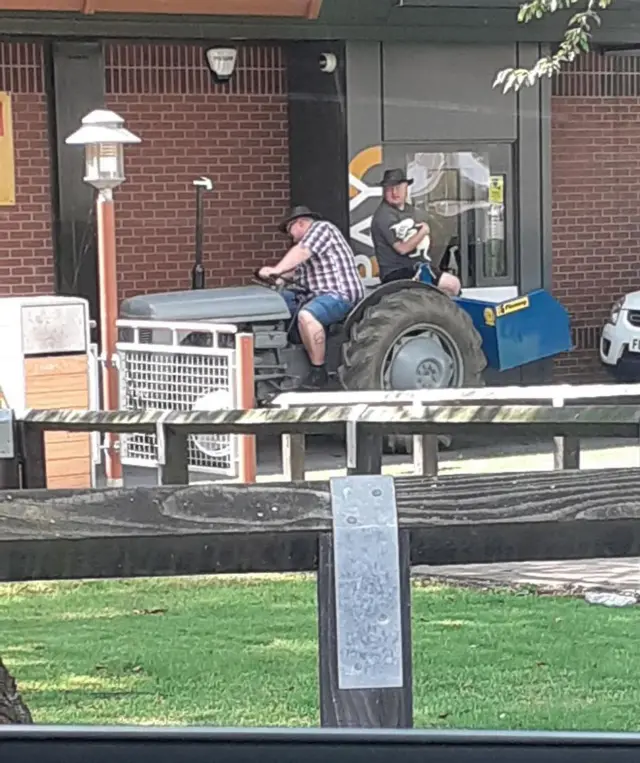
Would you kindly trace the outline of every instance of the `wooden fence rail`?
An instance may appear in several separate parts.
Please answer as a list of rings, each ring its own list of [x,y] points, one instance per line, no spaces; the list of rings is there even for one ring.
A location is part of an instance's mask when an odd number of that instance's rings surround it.
[[[507,431],[538,432],[551,435],[639,437],[640,407],[631,405],[414,407],[350,405],[334,407],[318,406],[277,410],[176,413],[146,412],[27,411],[18,418],[27,488],[45,486],[43,431],[47,430],[153,432],[162,426],[167,446],[160,488],[85,490],[20,490],[0,492],[0,581],[202,573],[317,571],[321,722],[324,726],[405,728],[412,726],[411,602],[410,565],[625,556],[640,555],[640,469],[392,479],[379,474],[379,452],[361,447],[360,474],[318,483],[240,485],[236,484],[187,485],[187,436],[192,433],[276,433],[321,431],[354,423],[363,442],[387,432],[485,432],[495,437]]]
[[[409,406],[405,403],[381,404],[310,405],[282,408],[214,411],[210,412],[29,410],[17,415],[24,450],[30,452],[25,487],[42,487],[46,485],[42,473],[44,467],[43,434],[44,430],[89,431],[124,433],[161,433],[165,444],[165,463],[160,470],[163,484],[186,484],[188,480],[187,437],[191,434],[217,434],[295,436],[349,431],[355,442],[355,456],[348,473],[380,473],[382,466],[382,437],[389,434],[420,435],[431,437],[444,434],[494,437],[517,435],[554,438],[572,438],[573,442],[586,437],[626,437],[638,440],[640,432],[640,406],[627,403],[575,405],[559,408],[552,405],[424,405],[417,402]],[[560,466],[577,468],[577,458],[563,458]],[[291,476],[298,479],[302,476],[298,468]]]
[[[398,391],[378,391],[374,390],[302,392],[281,393],[273,401],[273,405],[284,409],[312,405],[334,406],[364,404],[368,405],[443,406],[514,404],[520,405],[535,403],[563,407],[569,403],[573,405],[603,404],[640,404],[640,384],[584,384],[580,385],[542,385],[498,387],[433,389]],[[413,453],[414,473],[418,475],[434,475],[438,473],[438,458],[439,444],[436,434],[413,435]],[[303,480],[305,475],[305,436],[301,434],[288,434],[282,436],[282,446],[284,473],[289,481]],[[576,437],[555,436],[553,440],[554,469],[580,469],[580,440]],[[349,467],[355,466],[357,459],[357,439],[353,426],[347,424],[347,462]]]

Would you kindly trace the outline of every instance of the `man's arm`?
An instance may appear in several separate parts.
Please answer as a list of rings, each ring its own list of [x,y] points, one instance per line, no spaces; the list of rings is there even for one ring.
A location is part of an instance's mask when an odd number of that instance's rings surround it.
[[[418,246],[430,233],[429,226],[425,223],[419,223],[417,232],[411,238],[406,241],[401,241],[397,239],[396,235],[391,226],[395,222],[395,218],[390,217],[386,214],[380,214],[373,217],[373,226],[375,226],[377,234],[381,236],[385,241],[387,245],[394,249],[399,254],[405,256],[414,251]]]
[[[430,234],[430,230],[428,224],[424,223],[419,223],[418,229],[416,233],[406,241],[400,241],[394,240],[390,242],[396,252],[401,255],[407,255],[414,251],[423,240]]]
[[[263,277],[274,277],[278,278],[293,273],[299,265],[308,260],[311,255],[311,251],[299,243],[292,247],[275,267],[265,267],[261,268],[260,273]]]
[[[278,264],[275,269],[277,270],[277,276],[282,276],[295,271],[297,267],[307,260],[308,260],[311,255],[311,251],[299,243],[291,248]]]

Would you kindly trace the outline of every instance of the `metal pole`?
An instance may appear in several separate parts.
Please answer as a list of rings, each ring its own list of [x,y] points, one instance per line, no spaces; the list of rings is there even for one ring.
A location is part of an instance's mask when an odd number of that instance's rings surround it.
[[[196,217],[194,265],[192,269],[192,290],[205,289],[205,281],[206,273],[202,262],[203,258],[203,243],[204,209],[203,197],[204,191],[213,191],[213,183],[209,178],[203,177],[192,182],[196,189]]]
[[[110,188],[99,192],[97,203],[100,314],[101,348],[103,361],[102,374],[103,409],[116,411],[119,407],[119,382],[115,359],[116,355],[118,304],[116,258],[116,235],[113,197]],[[117,444],[118,436],[110,433],[106,436],[105,473],[108,481],[121,480],[122,470]]]

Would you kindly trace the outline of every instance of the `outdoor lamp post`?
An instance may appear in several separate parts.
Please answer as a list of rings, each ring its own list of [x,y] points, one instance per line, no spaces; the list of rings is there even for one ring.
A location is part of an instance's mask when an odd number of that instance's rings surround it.
[[[140,138],[124,128],[124,121],[119,115],[107,110],[94,110],[82,120],[82,126],[65,140],[68,145],[80,145],[85,147],[85,181],[98,190],[97,211],[100,316],[103,406],[107,410],[116,410],[119,404],[118,377],[115,359],[117,336],[116,324],[118,312],[114,206],[113,201],[113,190],[124,182],[124,148],[126,144],[141,143]],[[117,436],[109,434],[106,441],[105,473],[108,480],[120,479],[122,475],[120,459],[116,449]]]

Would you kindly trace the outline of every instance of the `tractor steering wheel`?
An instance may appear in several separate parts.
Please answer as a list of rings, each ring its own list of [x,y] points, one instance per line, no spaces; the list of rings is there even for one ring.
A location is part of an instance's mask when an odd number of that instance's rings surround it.
[[[259,270],[254,270],[254,281],[263,286],[267,286],[272,289],[279,292],[285,289],[293,291],[305,296],[309,295],[309,290],[304,286],[292,280],[286,279],[282,277],[278,278],[270,277],[264,278],[260,276]]]

